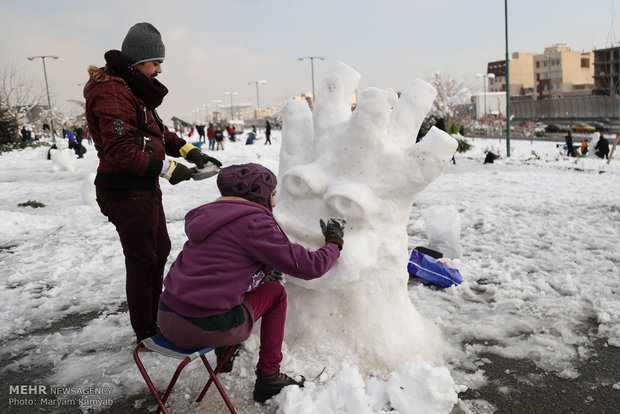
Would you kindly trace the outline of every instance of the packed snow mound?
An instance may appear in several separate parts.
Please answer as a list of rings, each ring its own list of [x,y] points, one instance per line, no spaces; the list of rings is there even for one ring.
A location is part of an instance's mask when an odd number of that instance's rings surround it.
[[[392,373],[386,382],[373,376],[365,379],[356,367],[345,363],[341,365],[340,370],[324,385],[317,385],[311,382],[305,384],[304,388],[293,386],[287,387],[274,399],[278,405],[278,414],[381,414],[389,412],[404,414],[431,414],[449,413],[458,399],[456,387],[447,368],[433,366],[418,356],[414,356],[403,363]]]

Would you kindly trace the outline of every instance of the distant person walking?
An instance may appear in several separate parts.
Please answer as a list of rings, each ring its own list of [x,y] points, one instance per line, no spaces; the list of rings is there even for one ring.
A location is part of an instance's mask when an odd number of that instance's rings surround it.
[[[215,130],[215,132],[216,150],[224,150],[223,144],[224,136],[222,129],[218,126]]]
[[[215,150],[215,128],[213,124],[214,123],[209,123],[209,127],[207,129],[207,137],[209,142],[209,146],[208,149],[211,150]]]
[[[269,144],[272,145],[270,138],[271,132],[271,125],[269,121],[266,121],[265,128],[265,134],[266,138],[265,145]]]
[[[573,147],[573,139],[571,130],[569,129],[568,133],[565,137],[565,140],[567,148],[567,156],[572,157],[574,156]]]
[[[196,129],[199,135],[199,142],[206,142],[205,137],[205,126],[203,125],[196,125]]]
[[[236,141],[236,131],[234,126],[232,125],[228,127],[227,131],[229,135],[229,141],[234,142]]]

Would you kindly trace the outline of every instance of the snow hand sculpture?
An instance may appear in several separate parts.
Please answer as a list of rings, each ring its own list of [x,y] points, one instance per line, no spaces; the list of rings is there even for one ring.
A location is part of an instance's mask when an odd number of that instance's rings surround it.
[[[351,95],[360,78],[360,74],[340,62],[326,78],[318,94],[313,115],[305,101],[289,101],[284,110],[276,216],[289,238],[315,249],[324,243],[315,223],[322,217],[344,217],[346,221],[346,242],[337,265],[322,278],[309,281],[289,277],[287,287],[289,295],[289,319],[287,323],[287,338],[294,343],[322,348],[316,351],[347,355],[366,370],[391,369],[415,353],[430,358],[436,355],[441,339],[435,328],[418,314],[407,295],[408,238],[406,230],[413,198],[440,174],[457,149],[457,141],[435,127],[416,145],[417,133],[437,94],[425,81],[415,80],[406,87],[399,98],[394,91],[368,88],[360,96],[355,110],[351,112]]]

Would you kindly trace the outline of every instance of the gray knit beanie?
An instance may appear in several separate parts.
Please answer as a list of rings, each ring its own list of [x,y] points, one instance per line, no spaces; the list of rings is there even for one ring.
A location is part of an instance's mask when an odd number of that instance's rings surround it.
[[[143,22],[136,24],[130,28],[122,44],[121,57],[126,61],[133,66],[147,61],[156,60],[164,60],[165,54],[165,48],[161,38],[160,32],[150,23]]]

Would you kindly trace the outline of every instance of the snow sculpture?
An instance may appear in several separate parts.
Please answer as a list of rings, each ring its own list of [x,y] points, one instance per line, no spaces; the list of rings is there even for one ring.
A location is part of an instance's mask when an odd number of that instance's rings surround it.
[[[76,158],[74,150],[70,149],[69,148],[68,140],[55,136],[55,142],[57,149],[50,149],[50,156],[52,163],[52,170],[55,172],[64,171],[68,171],[72,172],[75,171]]]
[[[340,62],[326,78],[318,95],[313,115],[305,101],[289,101],[284,109],[278,188],[274,214],[290,238],[314,249],[324,244],[318,219],[333,216],[347,218],[344,249],[336,266],[322,278],[310,281],[288,277],[286,286],[289,297],[286,334],[287,344],[312,349],[321,357],[335,356],[336,360],[348,359],[367,373],[390,371],[414,354],[433,360],[439,355],[443,341],[437,328],[418,313],[408,297],[407,288],[408,239],[406,229],[414,196],[439,176],[457,148],[457,141],[435,127],[416,145],[417,132],[436,95],[431,85],[416,79],[405,88],[400,98],[391,90],[368,88],[360,96],[355,110],[351,112],[350,97],[360,78],[358,72]]]

